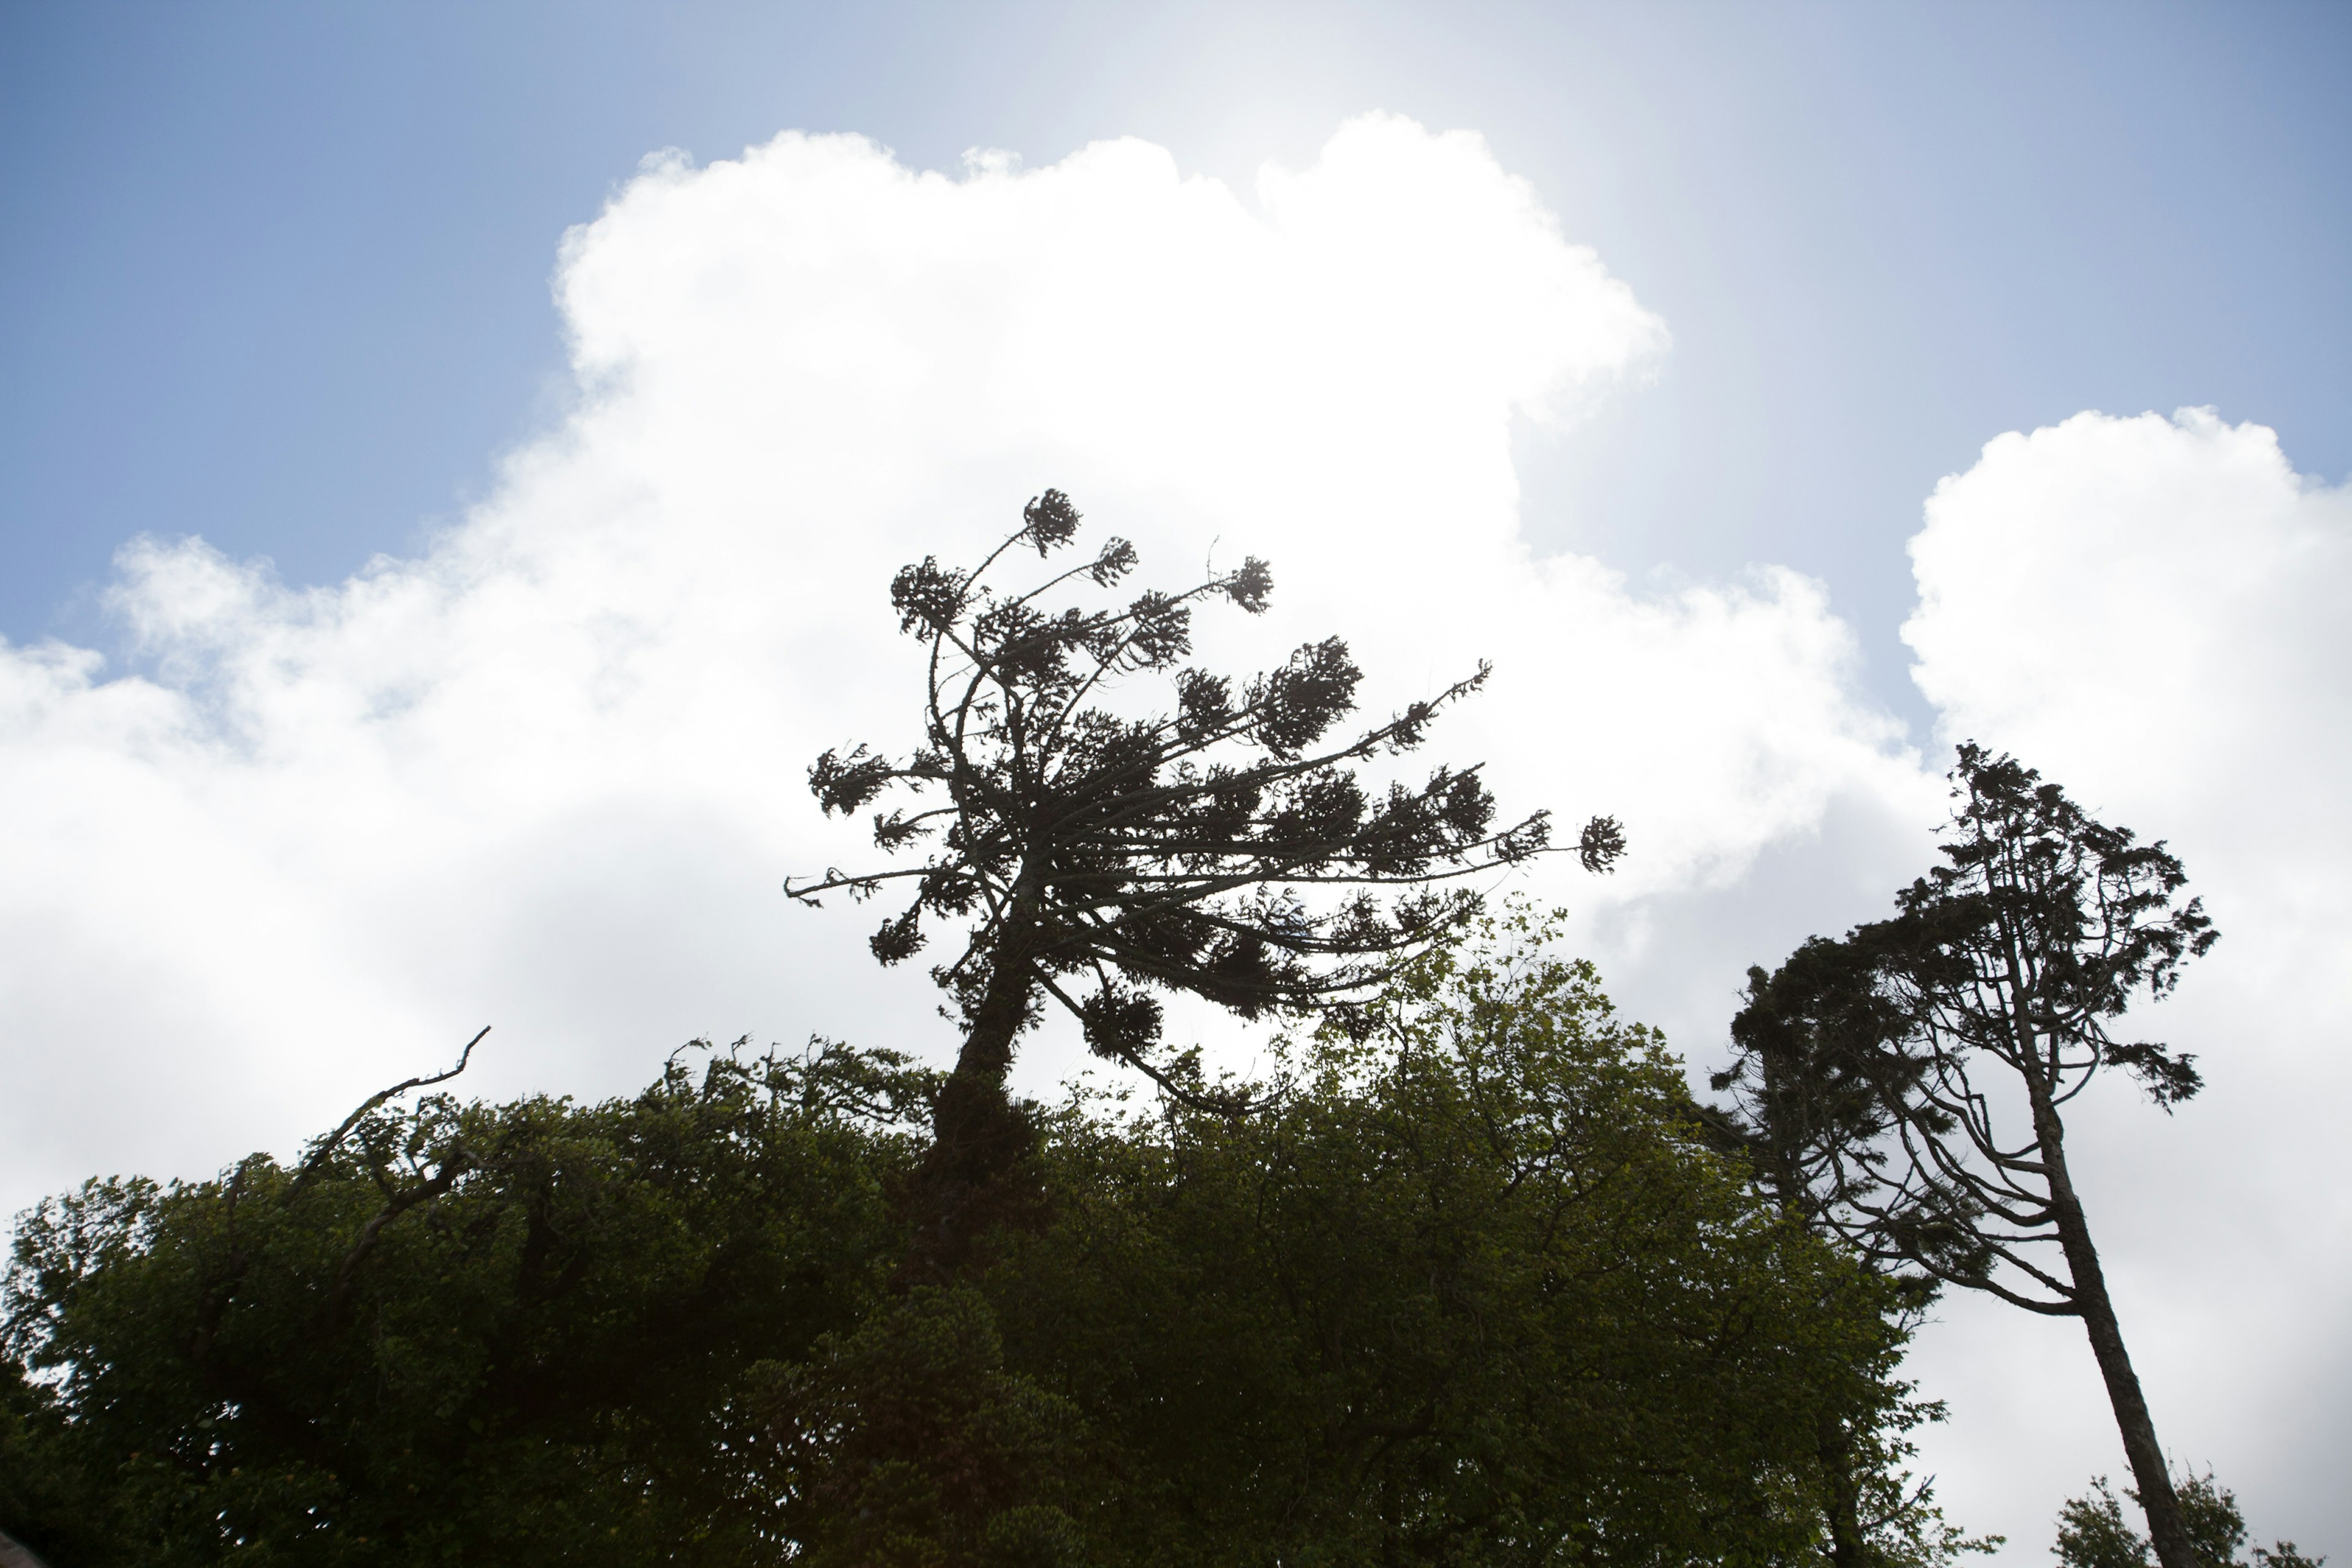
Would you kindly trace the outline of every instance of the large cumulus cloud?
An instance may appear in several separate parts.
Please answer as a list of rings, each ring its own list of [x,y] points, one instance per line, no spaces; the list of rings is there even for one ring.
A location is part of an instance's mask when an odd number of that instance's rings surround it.
[[[2342,1179],[2336,1095],[2352,1011],[2352,834],[2343,805],[2352,787],[2352,497],[2297,475],[2270,430],[2189,409],[2173,417],[2080,415],[2055,426],[1991,440],[1975,467],[1939,484],[1911,546],[1921,600],[1904,633],[1948,740],[1974,736],[2037,765],[2105,818],[2171,843],[2225,937],[2169,1002],[2136,1010],[2135,1028],[2197,1052],[2210,1087],[2169,1121],[2116,1082],[2080,1102],[2069,1140],[2159,1431],[2183,1464],[2217,1466],[2256,1526],[2325,1549],[2352,1538],[2341,1460],[2352,1442],[2343,1400],[2352,1372],[2341,1332],[2352,1302],[2352,1201]],[[1952,1303],[1927,1363],[1965,1412],[1938,1443],[1969,1499],[2034,1498],[2056,1476],[2121,1464],[2079,1328],[1972,1303]],[[2012,1530],[2039,1541],[2043,1517],[2027,1512]]]
[[[691,1034],[792,1040],[811,1030],[944,1054],[952,1043],[919,977],[874,970],[862,911],[792,909],[781,879],[865,854],[856,831],[818,821],[801,772],[827,744],[910,736],[918,671],[882,601],[898,563],[983,550],[1047,484],[1141,546],[1150,581],[1254,552],[1276,564],[1275,612],[1203,623],[1204,658],[1243,666],[1336,630],[1354,642],[1378,712],[1494,659],[1494,686],[1436,733],[1443,755],[1487,759],[1506,805],[1623,817],[1635,854],[1606,882],[1549,866],[1528,887],[1569,904],[1627,1001],[1706,1056],[1746,964],[1880,910],[1924,859],[1940,798],[1935,766],[1857,693],[1854,639],[1813,582],[1769,566],[1737,581],[1646,592],[1589,557],[1535,558],[1520,541],[1511,433],[1626,395],[1668,350],[1665,328],[1471,137],[1371,117],[1245,198],[1138,142],[1103,143],[1035,172],[985,154],[954,176],[910,171],[861,139],[791,135],[709,167],[656,160],[564,244],[556,286],[578,378],[572,411],[507,460],[496,492],[423,553],[310,587],[162,531],[124,548],[111,591],[121,662],[61,645],[0,648],[0,1209],[103,1169],[199,1173],[254,1146],[279,1149],[495,1022],[478,1091],[622,1089]],[[2344,1438],[2327,1388],[2347,1226],[2319,1106],[2345,998],[2343,647],[2344,500],[2298,480],[2265,432],[2190,417],[2081,421],[2000,441],[1936,494],[1917,544],[1919,679],[1954,732],[2015,748],[2102,808],[2179,847],[2231,935],[2161,1022],[2208,1062],[2214,1089],[2169,1125],[2124,1098],[2085,1122],[2100,1218],[2166,1426],[2280,1519],[2326,1493],[2294,1481]],[[2087,1357],[2068,1333],[1953,1308],[1922,1364],[1956,1408],[1944,1488],[1971,1521],[2038,1544],[2056,1498],[2109,1455]],[[1035,1089],[1072,1065],[1067,1042],[1043,1041],[1021,1069]]]
[[[556,285],[581,391],[569,418],[508,460],[499,491],[422,555],[307,589],[183,538],[130,544],[110,593],[134,666],[50,646],[0,658],[0,792],[16,851],[0,894],[7,1061],[0,1196],[11,1206],[94,1168],[203,1170],[252,1145],[283,1147],[344,1102],[497,1023],[479,1087],[619,1088],[694,1032],[791,1039],[810,1029],[937,1050],[949,1043],[919,978],[873,973],[856,915],[788,908],[780,879],[859,853],[853,834],[821,824],[798,781],[813,752],[850,736],[904,742],[917,672],[882,601],[898,562],[983,549],[1040,488],[1058,484],[1169,578],[1248,551],[1275,561],[1277,609],[1262,622],[1204,627],[1211,657],[1243,663],[1336,630],[1354,638],[1381,710],[1495,658],[1497,686],[1440,738],[1449,755],[1490,757],[1507,804],[1621,814],[1641,847],[1619,899],[1720,881],[1857,778],[1891,771],[1888,726],[1847,696],[1851,640],[1812,584],[1788,573],[1643,599],[1593,561],[1531,561],[1517,539],[1513,422],[1570,419],[1664,352],[1664,327],[1471,137],[1378,117],[1346,126],[1310,169],[1267,172],[1253,204],[1140,142],[1103,143],[1034,173],[984,156],[954,177],[909,171],[862,139],[791,135],[709,168],[657,159],[565,244]]]

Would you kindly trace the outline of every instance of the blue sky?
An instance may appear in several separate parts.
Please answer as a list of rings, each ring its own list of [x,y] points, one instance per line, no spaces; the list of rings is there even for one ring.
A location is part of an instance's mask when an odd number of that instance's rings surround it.
[[[378,551],[403,552],[484,489],[494,455],[546,424],[561,397],[562,345],[546,292],[555,241],[656,148],[724,158],[785,128],[865,132],[917,166],[950,168],[973,145],[1048,163],[1096,138],[1138,134],[1243,187],[1261,159],[1305,160],[1342,117],[1374,107],[1476,130],[1674,330],[1677,349],[1655,388],[1606,410],[1604,440],[1524,444],[1529,537],[1597,551],[1620,566],[1715,574],[1769,558],[1821,576],[1864,635],[1881,698],[1916,716],[1893,632],[1911,597],[1901,549],[1927,489],[1994,435],[2095,407],[2119,414],[2203,404],[2274,427],[2304,472],[2339,479],[2352,467],[2351,10],[2316,5],[814,5],[522,4],[8,5],[0,15],[0,634],[104,639],[89,592],[131,533],[199,533],[235,556],[268,554],[292,583],[332,582]]]
[[[190,1176],[299,1139],[491,1022],[478,1093],[625,1091],[689,1034],[949,1048],[927,990],[865,962],[865,923],[788,908],[781,878],[859,854],[796,788],[810,756],[885,721],[912,685],[880,597],[898,562],[960,552],[1052,483],[1176,572],[1211,549],[1273,558],[1277,611],[1254,628],[1202,631],[1206,658],[1262,665],[1307,634],[1354,637],[1379,706],[1496,659],[1496,682],[1446,732],[1446,758],[1484,758],[1506,804],[1623,816],[1634,853],[1605,883],[1539,863],[1524,890],[1561,904],[1620,1001],[1706,1068],[1749,965],[1866,918],[1927,865],[1953,739],[2013,749],[2113,819],[2175,844],[2228,937],[2150,1028],[2201,1058],[2208,1092],[2168,1121],[2123,1093],[2085,1099],[2069,1132],[2162,1432],[2241,1491],[2258,1530],[2351,1551],[2352,1213],[2327,1101],[2352,997],[2352,9],[2342,5],[0,5],[0,1216],[100,1168]],[[2122,1461],[2078,1331],[1972,1300],[1946,1303],[1912,1364],[1954,1415],[1927,1449],[1954,1515],[2039,1563],[2058,1500]],[[1049,1031],[1024,1048],[1025,1092],[1048,1092],[1084,1054]],[[1245,1067],[1259,1041],[1201,1024],[1203,1043]]]

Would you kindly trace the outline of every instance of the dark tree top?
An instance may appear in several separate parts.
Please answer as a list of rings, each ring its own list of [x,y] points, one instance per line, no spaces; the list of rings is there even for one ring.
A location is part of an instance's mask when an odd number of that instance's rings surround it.
[[[1932,1293],[1937,1276],[1911,1274],[1906,1268],[1923,1256],[1939,1259],[1945,1272],[1974,1266],[1973,1229],[1955,1223],[1949,1205],[1923,1198],[1908,1177],[1895,1134],[1926,1066],[1916,1058],[1887,1047],[1907,1030],[1903,1010],[1876,984],[1875,954],[1868,943],[1813,937],[1773,972],[1751,966],[1744,1005],[1731,1022],[1734,1063],[1710,1078],[1710,1087],[1730,1101],[1707,1111],[1708,1121],[1753,1161],[1760,1182],[1782,1208],[1819,1233],[1843,1237],[1874,1269],[1893,1271],[1911,1287],[1914,1303]],[[1950,1131],[1948,1119],[1930,1116],[1938,1131]]]
[[[2199,899],[2178,900],[2188,875],[2163,841],[2140,844],[2131,830],[2099,823],[2032,768],[1964,742],[1954,773],[1954,833],[1942,848],[1948,860],[1898,895],[1898,921],[1885,929],[1886,942],[1910,961],[1888,968],[1920,1029],[1954,1063],[1978,1051],[2047,1086],[2057,1104],[2080,1092],[2102,1066],[2135,1075],[2155,1103],[2168,1110],[2202,1087],[2192,1058],[2157,1043],[2116,1041],[2106,1027],[2140,995],[2160,1000],[2176,987],[2183,963],[2206,953],[2219,938]],[[1948,1088],[1964,1103],[1969,1091],[1958,1080]]]
[[[2123,1069],[2168,1111],[2202,1086],[2192,1057],[2160,1043],[2116,1038],[2109,1026],[2138,998],[2161,999],[2177,986],[2181,966],[2219,940],[2199,900],[2181,898],[2187,873],[2165,845],[2099,822],[2032,769],[1969,742],[1959,747],[1944,862],[1898,893],[1895,917],[1857,927],[1842,939],[1811,938],[1774,974],[1753,970],[1748,1002],[1732,1026],[1739,1058],[1714,1084],[1737,1095],[1732,1110],[1769,1178],[1790,1183],[1795,1201],[1868,1250],[2046,1314],[2076,1315],[2081,1291],[2047,1253],[2060,1245],[2061,1178],[2049,1152],[2061,1136],[2060,1111],[2104,1069]],[[2003,1086],[2021,1089],[2025,1117],[2014,1116]]]
[[[1339,637],[1303,645],[1281,667],[1239,680],[1187,664],[1195,607],[1222,600],[1255,616],[1266,608],[1273,577],[1256,557],[1184,590],[1100,602],[1137,564],[1133,545],[1113,537],[1091,558],[1017,592],[984,580],[1009,556],[1030,547],[1043,559],[1071,544],[1081,520],[1066,495],[1050,489],[1027,506],[1021,527],[969,572],[926,560],[899,571],[890,591],[902,631],[929,645],[922,744],[902,759],[861,746],[824,753],[809,771],[810,786],[827,813],[856,814],[896,786],[919,798],[874,816],[875,845],[887,854],[925,848],[921,864],[786,883],[791,896],[810,903],[835,889],[862,900],[899,885],[908,900],[871,939],[877,959],[895,964],[926,946],[929,924],[969,922],[962,948],[932,970],[967,1029],[964,1070],[1001,1079],[1015,1037],[1048,995],[1079,1018],[1090,1047],[1183,1091],[1158,1054],[1164,993],[1190,993],[1252,1019],[1268,1012],[1347,1011],[1401,959],[1475,912],[1480,897],[1460,880],[1523,861],[1549,846],[1547,812],[1502,825],[1478,767],[1437,767],[1419,784],[1368,790],[1355,765],[1420,747],[1438,713],[1485,684],[1487,668],[1342,739],[1332,731],[1354,711],[1360,672]],[[1165,678],[1171,701],[1159,714],[1126,718],[1099,704],[1112,685],[1140,673]],[[1617,824],[1603,817],[1586,826],[1580,847],[1587,868],[1606,870],[1623,848]],[[1048,606],[1065,590],[1097,602]]]

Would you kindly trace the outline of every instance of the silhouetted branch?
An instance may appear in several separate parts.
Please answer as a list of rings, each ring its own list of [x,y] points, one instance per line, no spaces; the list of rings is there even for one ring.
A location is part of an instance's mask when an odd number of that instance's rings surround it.
[[[303,1191],[342,1142],[365,1116],[390,1100],[411,1089],[443,1083],[461,1074],[468,1064],[472,1051],[491,1029],[486,1025],[464,1047],[455,1066],[442,1072],[410,1079],[373,1094],[351,1113],[332,1132],[316,1145],[288,1188],[285,1200],[289,1202]]]

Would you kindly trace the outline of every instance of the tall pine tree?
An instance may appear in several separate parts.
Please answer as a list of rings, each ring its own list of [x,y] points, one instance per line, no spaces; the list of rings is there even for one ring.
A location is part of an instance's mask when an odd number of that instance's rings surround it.
[[[886,854],[925,848],[921,863],[786,884],[793,898],[908,896],[871,939],[883,964],[912,958],[940,924],[962,927],[961,946],[932,970],[964,1032],[961,1055],[939,1101],[929,1178],[947,1252],[979,1222],[971,1209],[1017,1160],[1028,1136],[1003,1088],[1017,1040],[1051,1004],[1076,1016],[1091,1050],[1139,1069],[1181,1100],[1213,1100],[1187,1058],[1163,1047],[1163,996],[1188,994],[1249,1018],[1317,1011],[1344,1019],[1398,963],[1475,914],[1480,895],[1463,881],[1517,864],[1548,847],[1547,812],[1502,825],[1479,768],[1436,767],[1421,784],[1368,789],[1357,765],[1421,746],[1438,714],[1486,683],[1487,667],[1381,721],[1334,736],[1354,710],[1361,673],[1338,637],[1303,645],[1280,667],[1240,680],[1188,664],[1195,607],[1222,600],[1255,616],[1266,609],[1273,577],[1257,558],[1182,590],[1102,602],[1137,564],[1133,545],[1114,536],[1093,556],[1024,588],[1001,588],[990,574],[1027,549],[1043,560],[1072,544],[1081,516],[1063,493],[1050,489],[1025,507],[1021,526],[969,571],[926,560],[900,570],[890,587],[901,630],[929,645],[921,742],[903,756],[860,746],[826,752],[809,771],[809,785],[827,813],[856,814],[895,787],[917,801],[874,816],[874,844]],[[1157,715],[1126,718],[1101,704],[1112,685],[1141,674],[1165,679],[1171,702]],[[1605,871],[1624,847],[1614,820],[1593,818],[1580,838],[1584,866]],[[1095,603],[1049,605],[1048,597],[1092,590]]]

